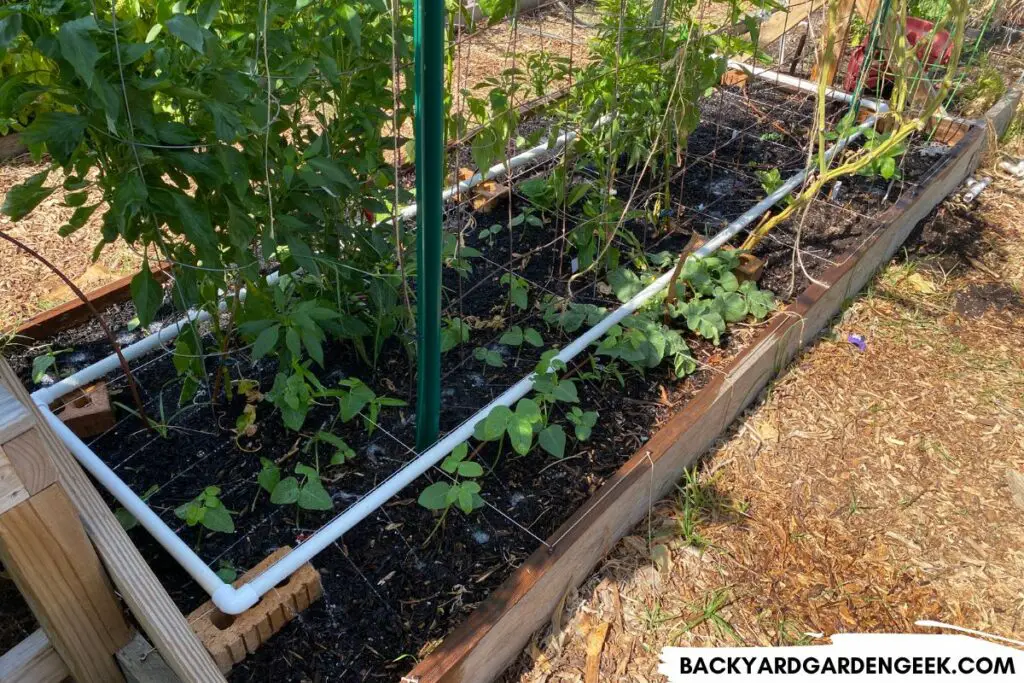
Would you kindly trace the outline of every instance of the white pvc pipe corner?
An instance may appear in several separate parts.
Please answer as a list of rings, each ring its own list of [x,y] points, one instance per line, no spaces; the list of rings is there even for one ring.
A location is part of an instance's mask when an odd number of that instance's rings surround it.
[[[118,359],[114,354],[53,385],[34,392],[32,396],[47,421],[87,471],[125,507],[181,565],[211,597],[215,605],[225,614],[238,614],[255,605],[261,597],[444,458],[458,445],[472,436],[475,425],[499,405],[510,407],[532,390],[536,376],[532,373],[520,380],[441,439],[381,483],[253,580],[237,589],[225,582],[136,494],[83,442],[49,410],[48,403],[118,368]],[[671,282],[672,274],[668,271],[565,347],[555,358],[567,363],[604,335],[608,330],[648,302]],[[806,179],[807,169],[797,174],[731,223],[695,252],[697,257],[709,255],[798,187]],[[552,148],[540,145],[510,160],[445,191],[447,199],[476,185],[533,161],[543,154],[549,154],[575,139],[576,133],[568,132],[560,136]],[[210,318],[206,312],[190,311],[183,319],[122,350],[126,359],[135,359],[174,338],[186,324]],[[871,116],[848,136],[837,142],[826,154],[829,161],[850,142],[875,123],[876,116]],[[782,75],[759,69],[755,76],[771,78]],[[415,215],[414,205],[401,211],[403,217]],[[786,83],[792,76],[778,82],[806,89],[798,83]],[[270,284],[277,280],[277,273],[267,276]],[[871,108],[884,111],[884,103]],[[237,296],[244,298],[244,289]]]

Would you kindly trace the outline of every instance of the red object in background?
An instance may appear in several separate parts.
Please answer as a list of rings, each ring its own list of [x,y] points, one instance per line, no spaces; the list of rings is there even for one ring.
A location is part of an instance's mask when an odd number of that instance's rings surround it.
[[[908,17],[906,23],[906,38],[910,46],[918,47],[916,51],[918,58],[930,65],[937,64],[948,64],[952,51],[952,45],[948,31],[939,31],[934,34],[929,50],[927,41],[934,26],[932,22],[914,17]],[[870,36],[867,36],[851,55],[844,81],[844,89],[851,92],[855,86],[863,64]],[[865,81],[865,88],[871,90],[877,89],[881,62],[877,60],[871,65]]]

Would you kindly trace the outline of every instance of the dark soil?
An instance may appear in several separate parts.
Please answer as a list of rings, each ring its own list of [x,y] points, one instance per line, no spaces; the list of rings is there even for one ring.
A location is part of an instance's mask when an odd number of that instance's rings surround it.
[[[313,562],[323,575],[324,597],[232,673],[232,681],[394,680],[506,578],[634,452],[708,380],[710,369],[677,380],[668,368],[622,374],[622,385],[608,373],[592,378],[592,361],[586,357],[569,370],[578,382],[581,406],[601,414],[590,440],[570,448],[571,456],[556,462],[537,453],[522,458],[487,447],[477,457],[494,471],[485,480],[483,497],[491,506],[469,516],[453,511],[442,522],[416,503],[421,481],[352,530]],[[246,401],[242,396],[212,407],[204,389],[195,404],[177,411],[178,380],[169,359],[158,354],[134,364],[150,415],[162,415],[173,426],[166,439],[152,435],[124,410],[117,428],[93,441],[92,447],[139,493],[160,486],[148,502],[214,567],[250,568],[279,546],[297,544],[331,517],[273,505],[255,483],[261,457],[276,460],[288,472],[298,462],[319,466],[337,511],[345,508],[411,458],[407,445],[414,443],[414,374],[406,348],[391,341],[370,369],[348,345],[336,344],[327,349],[328,366],[320,378],[329,387],[345,376],[359,376],[379,393],[408,400],[409,407],[385,409],[370,434],[357,420],[343,425],[331,404],[312,409],[302,436],[287,431],[266,404],[259,404],[256,434],[236,439],[231,430]],[[569,337],[545,326],[538,309],[512,310],[500,278],[507,268],[530,281],[531,303],[547,292],[565,296],[573,262],[557,236],[575,225],[578,216],[546,217],[545,227],[501,231],[491,244],[479,232],[520,213],[529,203],[517,194],[486,216],[450,209],[447,227],[483,254],[467,279],[447,268],[444,281],[446,314],[475,322],[471,341],[444,355],[442,430],[450,430],[532,369],[539,353],[496,345],[503,330],[514,324],[536,327],[549,345],[563,345]],[[709,235],[753,205],[765,194],[754,172],[779,167],[784,178],[804,164],[805,152],[786,139],[805,140],[813,100],[752,83],[745,93],[730,89],[710,98],[673,183],[674,217],[656,225],[641,217],[625,222],[623,229],[648,252],[680,250],[694,232]],[[812,203],[800,234],[807,273],[820,273],[878,227],[870,218],[926,177],[937,156],[923,155],[912,145],[899,182],[850,177],[836,198]],[[791,284],[792,242],[798,229],[790,220],[756,251],[767,263],[763,283],[787,301],[808,282],[798,266]],[[214,483],[234,517],[237,533],[200,535],[175,518],[174,509]],[[129,532],[178,604],[188,613],[207,598],[140,527]],[[60,355],[59,372],[82,366],[107,352],[96,330],[87,326],[50,340],[55,348],[74,347],[74,353]],[[690,337],[691,349],[704,368],[718,366],[756,335],[756,329],[737,324],[718,347]],[[325,429],[345,439],[359,455],[353,463],[328,467],[329,454],[310,446],[308,436]],[[241,351],[226,359],[233,377],[256,380],[266,391],[276,370],[270,359],[254,364]],[[573,282],[574,301],[616,306],[590,275]],[[653,189],[625,173],[617,181],[619,197],[646,196]],[[506,368],[488,368],[471,356],[476,345],[502,352]],[[36,351],[21,350],[11,358],[25,379]],[[116,400],[127,402],[123,378],[110,382]],[[121,330],[131,311],[120,308],[111,314]]]

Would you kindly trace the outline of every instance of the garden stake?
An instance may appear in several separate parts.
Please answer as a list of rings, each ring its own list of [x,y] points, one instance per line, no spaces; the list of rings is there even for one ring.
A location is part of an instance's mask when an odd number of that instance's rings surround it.
[[[417,214],[417,411],[416,440],[418,449],[425,449],[436,441],[439,429],[440,397],[442,224],[445,141],[444,132],[444,50],[445,10],[443,0],[416,0],[414,10],[415,86],[415,147]]]

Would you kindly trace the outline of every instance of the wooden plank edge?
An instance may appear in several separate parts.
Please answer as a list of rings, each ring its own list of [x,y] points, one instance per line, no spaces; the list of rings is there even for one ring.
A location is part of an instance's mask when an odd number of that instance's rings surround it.
[[[6,364],[0,362],[0,381],[31,410],[40,428],[40,434],[50,449],[60,481],[78,513],[86,530],[120,595],[147,636],[181,680],[190,683],[223,683],[225,679],[190,627],[180,611],[71,453],[49,428],[18,379]]]
[[[14,335],[22,340],[39,341],[55,335],[68,328],[88,321],[91,317],[91,313],[87,305],[79,299],[75,298],[56,307],[35,315],[16,329]],[[112,305],[127,301],[131,298],[130,283],[135,274],[124,276],[85,294],[95,308],[101,312]],[[169,279],[171,263],[156,263],[150,266],[154,276],[161,283]]]
[[[0,657],[0,683],[59,683],[70,677],[70,671],[53,647],[44,631],[38,629]]]
[[[539,549],[403,680],[419,683],[493,680],[518,656],[534,631],[544,625],[564,594],[584,581],[616,542],[645,517],[651,505],[670,491],[688,466],[694,463],[760,392],[841,308],[846,299],[856,294],[896,251],[917,224],[975,169],[986,140],[981,128],[972,128],[942,162],[927,185],[878,216],[882,229],[822,276],[823,285],[810,285],[789,308],[775,316],[756,342],[739,353],[721,374],[716,372],[710,382],[572,516],[548,541],[554,550]]]

